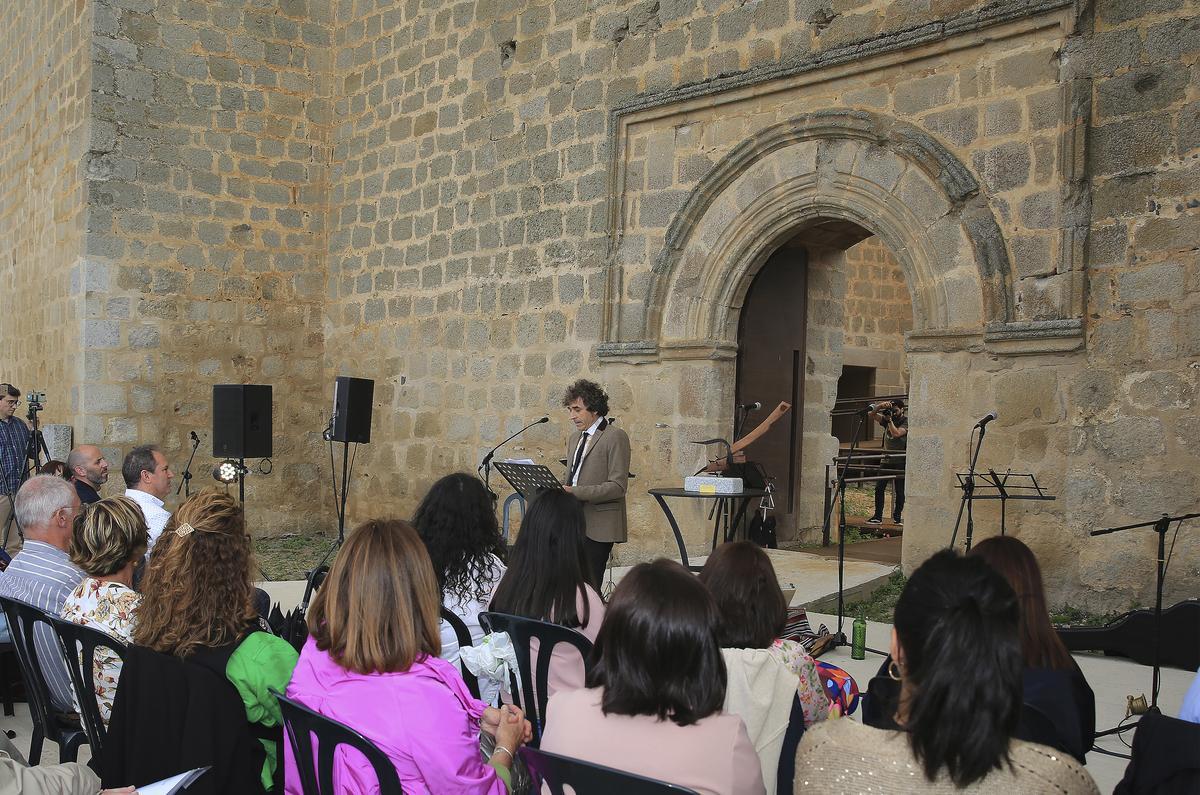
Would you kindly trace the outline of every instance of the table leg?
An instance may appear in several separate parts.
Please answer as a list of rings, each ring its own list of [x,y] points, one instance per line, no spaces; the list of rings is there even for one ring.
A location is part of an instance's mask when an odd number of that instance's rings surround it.
[[[667,518],[672,530],[679,549],[680,557],[682,565],[690,570],[692,569],[689,562],[681,532],[677,522],[669,506],[662,495],[656,494],[654,496]]]

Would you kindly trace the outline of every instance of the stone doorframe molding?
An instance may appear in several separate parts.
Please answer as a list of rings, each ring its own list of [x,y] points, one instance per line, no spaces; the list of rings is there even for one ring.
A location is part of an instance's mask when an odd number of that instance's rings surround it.
[[[946,148],[914,125],[871,112],[834,109],[810,113],[767,128],[743,142],[721,161],[694,188],[668,228],[664,245],[652,268],[638,336],[634,340],[618,341],[615,328],[605,328],[605,340],[597,351],[601,359],[634,360],[652,358],[729,358],[736,350],[738,309],[757,270],[780,244],[808,226],[832,220],[853,223],[879,236],[899,260],[914,302],[914,333],[943,332],[981,338],[986,327],[1008,326],[1014,320],[1010,261],[1000,228],[974,175]]]

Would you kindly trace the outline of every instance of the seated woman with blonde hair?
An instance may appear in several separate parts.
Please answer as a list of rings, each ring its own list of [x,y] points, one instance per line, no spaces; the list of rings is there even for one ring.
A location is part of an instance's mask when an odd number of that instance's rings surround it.
[[[135,617],[142,598],[132,587],[134,569],[145,553],[148,542],[148,529],[140,507],[129,498],[116,495],[83,507],[73,523],[69,552],[72,562],[87,575],[65,601],[61,613],[62,619],[101,631],[126,644],[132,643]],[[93,659],[94,686],[100,715],[107,726],[121,671],[121,658],[110,650],[98,646]]]
[[[252,575],[255,569],[250,536],[246,532],[243,509],[231,495],[213,491],[202,491],[185,500],[168,520],[155,545],[142,586],[143,601],[137,612],[133,642],[158,652],[197,662],[222,672],[241,697],[248,723],[266,730],[283,726],[278,701],[269,690],[283,691],[296,664],[297,654],[291,645],[267,631],[256,610]],[[259,738],[265,754],[260,777],[264,790],[271,790],[277,766],[278,739]]]
[[[377,745],[393,762],[405,793],[486,793],[497,795],[507,792],[511,766],[518,747],[530,737],[530,726],[519,709],[508,706],[496,710],[471,696],[456,666],[440,657],[440,603],[437,577],[425,548],[412,526],[397,520],[371,520],[351,531],[311,606],[307,619],[310,633],[286,694],[316,711],[353,728]],[[335,761],[333,784],[338,792],[377,792],[376,775],[363,756],[339,753]],[[286,750],[286,792],[301,793],[301,785],[290,745]],[[480,748],[480,730],[495,736],[495,751],[485,763]]]

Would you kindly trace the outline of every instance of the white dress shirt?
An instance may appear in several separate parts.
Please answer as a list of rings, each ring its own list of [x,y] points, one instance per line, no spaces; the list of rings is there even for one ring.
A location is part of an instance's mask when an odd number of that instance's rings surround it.
[[[580,446],[588,445],[600,425],[604,421],[605,417],[598,417],[594,422],[583,434],[580,441]],[[583,455],[580,459],[580,463],[573,476],[569,485],[573,487],[578,485],[578,479],[583,461],[589,451],[585,446]],[[577,447],[574,456],[579,456],[579,447]]]
[[[147,524],[149,537],[147,553],[152,549],[157,539],[162,532],[171,513],[165,510],[163,501],[145,491],[134,489],[126,489],[124,495],[137,503],[141,509]]]

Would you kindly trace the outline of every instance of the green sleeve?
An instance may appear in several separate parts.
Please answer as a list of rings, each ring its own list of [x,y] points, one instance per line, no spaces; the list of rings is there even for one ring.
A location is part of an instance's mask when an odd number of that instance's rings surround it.
[[[276,700],[269,690],[284,692],[298,661],[298,654],[288,642],[264,632],[255,632],[248,636],[231,655],[226,670],[227,679],[236,687],[244,705],[248,722],[273,727],[282,725],[282,715]],[[264,787],[269,789],[277,762],[277,743],[262,740],[267,757],[262,774]]]
[[[510,769],[499,764],[493,764],[489,759],[488,765],[493,767],[498,776],[503,782],[507,791],[511,793],[512,791],[511,776],[511,771]]]

